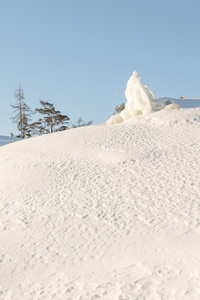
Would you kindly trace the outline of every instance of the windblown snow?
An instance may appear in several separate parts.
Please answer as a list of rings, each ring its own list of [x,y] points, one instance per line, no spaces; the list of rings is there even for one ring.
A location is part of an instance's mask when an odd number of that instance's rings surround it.
[[[0,299],[7,300],[32,299],[90,300],[94,299],[119,300],[148,299],[200,299],[200,293],[200,151],[200,107],[165,110],[140,115],[120,124],[110,125],[98,125],[75,129],[13,143],[0,148],[0,233]],[[190,100],[181,99],[180,107],[184,101],[186,107],[190,107]],[[192,106],[200,106],[200,100],[196,99]]]

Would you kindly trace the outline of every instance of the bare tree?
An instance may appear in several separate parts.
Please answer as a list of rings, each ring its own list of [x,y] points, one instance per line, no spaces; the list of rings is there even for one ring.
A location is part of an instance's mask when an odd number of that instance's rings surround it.
[[[24,94],[23,89],[22,89],[20,84],[19,83],[19,88],[14,92],[15,98],[16,96],[16,104],[10,106],[15,110],[12,111],[16,114],[14,115],[16,116],[12,117],[11,116],[12,122],[17,124],[17,129],[18,129],[20,133],[19,137],[24,138],[27,136],[28,124],[28,123],[31,119],[31,117],[30,117],[32,113],[30,108],[24,101]]]

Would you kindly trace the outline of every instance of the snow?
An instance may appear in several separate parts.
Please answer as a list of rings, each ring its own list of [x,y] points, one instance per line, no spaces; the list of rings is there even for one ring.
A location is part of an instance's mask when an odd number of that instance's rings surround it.
[[[135,70],[127,83],[125,94],[127,101],[125,105],[125,109],[119,113],[112,116],[107,120],[107,124],[116,124],[127,120],[135,116],[139,115],[152,113],[152,112],[161,110],[165,108],[165,106],[167,110],[174,109],[178,109],[180,105],[181,108],[191,107],[199,107],[199,99],[192,99],[188,102],[189,99],[183,98],[185,99],[176,99],[163,97],[156,99],[152,92],[147,86],[143,86],[141,82],[141,78],[139,78],[137,73]],[[167,107],[167,101],[170,101],[173,105]]]
[[[0,230],[1,234],[0,251],[0,299],[7,300],[25,299],[29,300],[50,299],[62,300],[121,299],[200,299],[200,182],[199,178],[200,162],[200,99],[196,99],[194,103],[187,99],[180,99],[180,107],[184,101],[186,108],[160,111],[136,116],[122,123],[113,125],[98,125],[64,131],[21,141],[0,148]]]
[[[151,113],[154,110],[158,110],[162,109],[166,106],[163,102],[158,103],[154,102],[155,98],[152,92],[147,86],[143,86],[140,79],[142,79],[137,76],[138,75],[136,71],[134,71],[132,75],[128,81],[125,93],[126,99],[127,97],[127,102],[125,106],[125,109],[118,114],[115,115],[110,118],[107,122],[107,124],[114,124],[122,122],[134,116],[138,115]]]
[[[0,146],[3,146],[8,144],[12,142],[18,141],[21,139],[13,137],[11,141],[11,137],[7,136],[0,136]]]

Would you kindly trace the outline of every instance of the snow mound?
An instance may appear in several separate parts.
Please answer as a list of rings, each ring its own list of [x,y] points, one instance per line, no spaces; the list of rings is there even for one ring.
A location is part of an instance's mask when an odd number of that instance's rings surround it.
[[[125,109],[119,113],[112,116],[110,118],[106,123],[108,124],[115,124],[120,123],[138,115],[147,115],[153,112],[161,110],[165,108],[167,110],[183,108],[189,108],[200,107],[200,99],[190,99],[184,98],[179,99],[162,97],[158,99],[155,98],[151,90],[147,86],[143,86],[141,82],[141,78],[136,75],[138,75],[135,70],[132,75],[128,81],[125,93],[127,99],[127,103],[125,105]]]
[[[96,299],[112,300],[133,299],[200,299],[200,293],[200,187],[199,180],[200,158],[200,108],[182,109],[176,110],[164,110],[145,115],[140,115],[122,123],[110,126],[99,125],[69,130],[26,140],[0,148],[0,231],[1,235],[0,250],[0,299],[16,300],[21,299],[89,300]]]
[[[149,122],[153,124],[162,125],[171,125],[169,126],[176,125],[182,125],[186,124],[190,125],[199,126],[200,118],[200,109],[198,108],[192,108],[190,109],[180,109],[165,110],[165,109],[155,113],[150,114],[145,116],[141,116],[140,119],[146,122]]]
[[[127,120],[134,116],[151,113],[151,112],[155,110],[159,110],[165,107],[165,103],[158,103],[154,102],[155,98],[152,92],[147,86],[143,86],[140,79],[137,75],[137,71],[134,71],[132,75],[128,81],[125,93],[126,99],[127,97],[127,102],[125,106],[125,109],[118,114],[112,116],[107,122],[107,124],[114,124],[122,122]]]
[[[172,104],[170,104],[165,107],[165,110],[180,109],[180,106],[178,104],[174,103]]]

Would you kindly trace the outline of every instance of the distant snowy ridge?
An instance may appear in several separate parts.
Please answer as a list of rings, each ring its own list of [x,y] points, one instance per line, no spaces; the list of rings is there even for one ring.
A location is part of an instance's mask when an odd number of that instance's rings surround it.
[[[11,143],[16,141],[20,141],[21,139],[13,137],[11,140],[11,137],[7,136],[0,136],[0,146],[3,146]]]
[[[176,98],[166,97],[162,97],[157,99],[154,101],[160,103],[160,102],[165,103],[169,100],[170,101],[173,103],[175,103],[179,105],[180,105],[181,108],[195,108],[200,107],[200,98]]]

